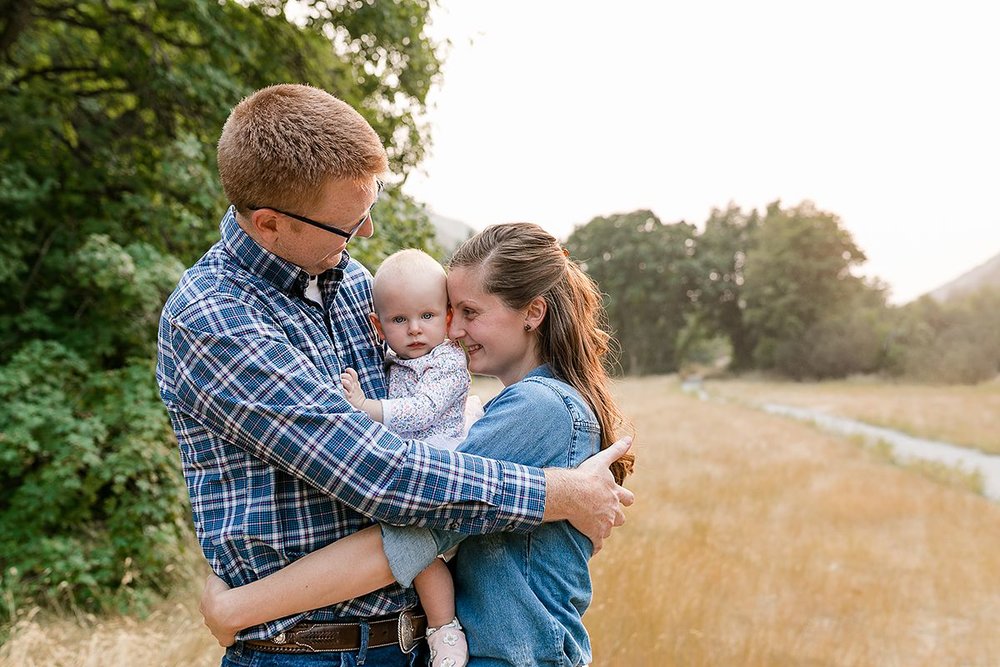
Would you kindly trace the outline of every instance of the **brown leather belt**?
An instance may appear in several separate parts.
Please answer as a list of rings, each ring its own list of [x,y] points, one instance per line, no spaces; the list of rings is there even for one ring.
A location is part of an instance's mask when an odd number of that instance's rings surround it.
[[[300,623],[272,638],[265,640],[247,640],[244,644],[249,648],[270,653],[309,653],[329,651],[358,651],[361,647],[361,623]],[[424,637],[426,628],[426,616],[407,610],[396,616],[368,622],[369,630],[368,648],[378,648],[397,644],[404,653],[411,653]]]

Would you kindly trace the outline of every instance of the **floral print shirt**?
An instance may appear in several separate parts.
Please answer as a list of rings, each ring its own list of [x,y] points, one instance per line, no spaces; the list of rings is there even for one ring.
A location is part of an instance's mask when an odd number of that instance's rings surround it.
[[[465,403],[470,385],[470,376],[467,369],[465,353],[457,344],[446,341],[424,356],[413,359],[403,359],[390,352],[386,359],[388,370],[388,398],[382,401],[383,423],[403,439],[415,439],[443,445],[452,440],[455,444],[463,435]]]

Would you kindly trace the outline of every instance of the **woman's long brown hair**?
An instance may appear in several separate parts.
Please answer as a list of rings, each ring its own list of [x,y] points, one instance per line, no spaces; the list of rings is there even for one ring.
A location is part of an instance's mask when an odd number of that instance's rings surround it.
[[[485,293],[497,295],[508,307],[518,310],[526,307],[536,297],[544,298],[548,312],[537,330],[541,359],[550,365],[557,376],[576,389],[593,409],[601,428],[601,449],[606,448],[616,440],[620,430],[629,425],[612,394],[604,361],[611,348],[612,339],[605,329],[606,317],[600,293],[592,279],[570,259],[557,240],[537,225],[524,222],[492,226],[475,235],[460,246],[450,261],[450,266],[469,268],[479,273]],[[610,466],[619,485],[634,468],[634,455],[630,452]]]

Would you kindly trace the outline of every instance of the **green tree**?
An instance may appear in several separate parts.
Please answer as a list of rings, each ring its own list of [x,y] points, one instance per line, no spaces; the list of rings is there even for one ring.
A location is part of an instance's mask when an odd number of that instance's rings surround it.
[[[730,341],[731,353],[730,369],[741,370],[752,367],[754,342],[744,318],[745,300],[743,296],[745,281],[744,269],[759,225],[759,216],[756,210],[744,212],[732,202],[725,210],[713,208],[698,239],[696,256],[700,270],[701,292],[699,318],[700,325],[713,334],[722,334]]]
[[[648,209],[629,213],[595,218],[572,233],[566,244],[574,258],[579,260],[604,293],[610,326],[621,347],[624,371],[630,375],[676,371],[679,337],[699,297],[698,270],[694,260],[697,242],[695,228],[688,223],[664,224]]]
[[[815,375],[819,366],[811,365],[810,357],[825,326],[829,331],[826,340],[836,339],[835,322],[847,313],[869,287],[851,271],[865,261],[865,256],[836,215],[818,210],[808,201],[794,207],[782,208],[777,201],[769,205],[755,237],[752,250],[747,255],[743,295],[746,303],[744,317],[754,339],[754,361],[759,368],[776,370],[796,378]],[[828,361],[821,364],[824,368],[832,366]]]
[[[290,21],[283,1],[220,2],[197,0],[2,0],[0,16],[0,203],[5,213],[5,241],[0,247],[0,542],[3,584],[20,598],[56,596],[97,608],[110,590],[124,593],[169,587],[168,566],[184,542],[189,521],[170,427],[156,393],[153,371],[158,310],[181,273],[218,237],[217,224],[225,204],[216,176],[215,143],[230,108],[252,90],[278,82],[307,82],[328,90],[360,109],[387,143],[394,170],[403,175],[419,161],[427,136],[418,118],[440,62],[424,31],[430,1],[300,3],[306,14]],[[356,248],[358,257],[373,265],[398,245],[426,245],[433,234],[420,207],[391,188],[379,212],[380,238]]]

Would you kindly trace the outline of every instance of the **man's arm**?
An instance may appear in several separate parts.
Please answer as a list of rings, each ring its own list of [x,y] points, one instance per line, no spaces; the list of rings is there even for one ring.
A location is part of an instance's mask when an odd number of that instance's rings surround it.
[[[623,525],[625,521],[623,507],[632,505],[635,497],[630,491],[616,484],[608,467],[630,449],[632,437],[626,437],[587,460],[576,469],[546,468],[547,499],[543,522],[567,520],[592,542],[594,555],[600,550],[613,527]],[[468,535],[447,531],[384,525],[382,529],[382,550],[394,579],[405,587],[411,586],[413,580],[434,558],[460,544]]]
[[[218,437],[277,468],[308,483],[367,516],[387,523],[424,525],[473,534],[509,529],[530,530],[541,521],[545,495],[544,474],[538,469],[435,449],[417,442],[403,442],[386,428],[351,408],[336,385],[266,317],[234,298],[220,297],[209,308],[200,305],[171,319],[170,350],[173,359],[172,408],[191,415]]]

